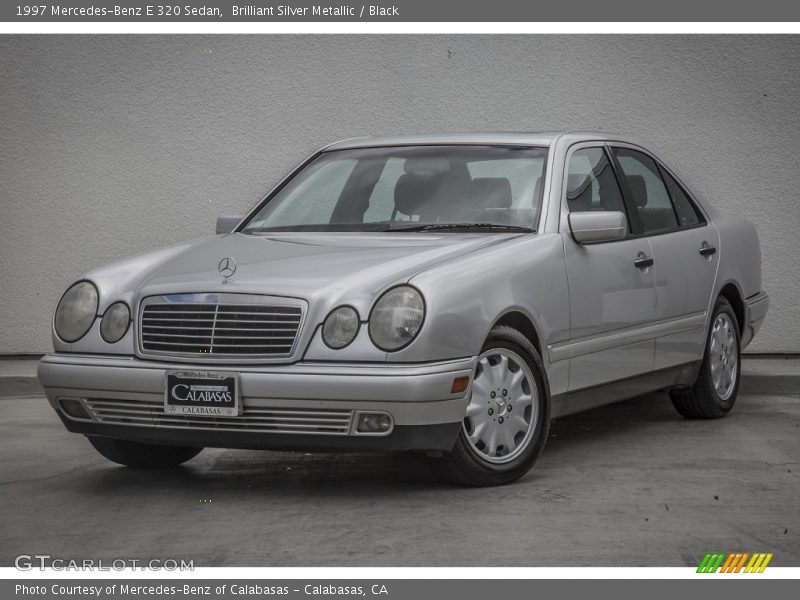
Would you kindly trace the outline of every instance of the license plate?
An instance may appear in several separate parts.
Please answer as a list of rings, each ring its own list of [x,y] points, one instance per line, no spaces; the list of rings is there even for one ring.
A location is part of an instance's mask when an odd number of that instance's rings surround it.
[[[238,374],[229,372],[187,371],[168,371],[166,375],[166,382],[164,412],[168,415],[185,415],[219,417],[231,417],[239,415],[241,406],[239,397]]]

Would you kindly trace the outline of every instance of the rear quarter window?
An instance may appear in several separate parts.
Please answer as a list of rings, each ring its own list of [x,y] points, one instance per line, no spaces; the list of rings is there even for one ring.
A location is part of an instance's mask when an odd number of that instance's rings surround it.
[[[687,227],[696,225],[704,222],[699,211],[680,185],[675,180],[663,167],[661,170],[663,178],[670,195],[681,227]]]

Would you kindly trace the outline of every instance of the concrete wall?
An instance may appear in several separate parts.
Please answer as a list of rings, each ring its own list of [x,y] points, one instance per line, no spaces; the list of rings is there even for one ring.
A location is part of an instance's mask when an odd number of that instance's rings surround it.
[[[0,48],[0,354],[49,351],[49,318],[64,287],[89,269],[125,255],[212,232],[216,214],[248,209],[291,167],[322,144],[349,136],[441,131],[590,129],[626,133],[646,142],[721,207],[755,221],[761,233],[765,284],[774,302],[766,324],[751,350],[765,352],[800,351],[800,221],[797,192],[800,175],[800,38],[777,36],[218,36],[2,36]]]

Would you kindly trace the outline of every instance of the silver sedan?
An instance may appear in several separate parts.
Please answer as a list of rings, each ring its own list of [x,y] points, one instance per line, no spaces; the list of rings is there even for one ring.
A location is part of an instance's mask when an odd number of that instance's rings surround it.
[[[108,459],[132,467],[167,467],[186,462],[204,447],[284,449],[378,449],[423,451],[439,474],[462,485],[506,484],[526,474],[542,450],[553,418],[660,389],[668,390],[677,412],[688,418],[719,418],[731,411],[739,390],[740,354],[765,319],[769,297],[762,291],[759,242],[752,223],[714,210],[651,152],[623,138],[591,133],[446,135],[347,140],[322,148],[286,177],[249,214],[220,216],[216,235],[185,242],[93,270],[71,286],[60,300],[53,318],[54,352],[43,359],[38,372],[51,404],[68,430],[82,434]]]

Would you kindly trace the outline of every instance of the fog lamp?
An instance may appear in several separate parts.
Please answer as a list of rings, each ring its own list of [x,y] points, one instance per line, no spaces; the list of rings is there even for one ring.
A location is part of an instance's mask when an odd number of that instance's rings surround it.
[[[384,413],[360,413],[358,418],[357,429],[358,433],[384,433],[388,432],[392,429],[393,423],[391,415]]]
[[[81,401],[77,399],[72,398],[70,399],[60,399],[59,403],[64,412],[70,417],[78,419],[90,420],[91,416],[86,409]]]

